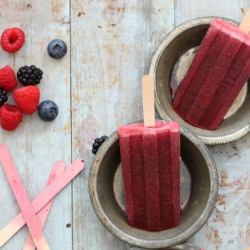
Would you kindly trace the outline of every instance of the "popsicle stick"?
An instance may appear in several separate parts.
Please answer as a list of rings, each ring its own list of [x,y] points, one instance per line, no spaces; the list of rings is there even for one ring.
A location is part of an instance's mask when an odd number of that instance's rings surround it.
[[[153,78],[149,75],[145,75],[142,79],[142,86],[143,104],[144,123],[144,126],[150,127],[154,127],[155,125],[155,119],[154,100],[154,83]]]
[[[54,181],[65,169],[65,165],[63,161],[59,161],[55,163],[52,170],[46,187]],[[53,201],[51,200],[41,211],[37,213],[39,219],[42,227],[44,227],[46,220],[52,205]],[[25,242],[23,250],[35,250],[36,248],[33,240],[31,236],[30,234]]]
[[[239,28],[242,32],[249,33],[250,29],[250,9],[247,9],[243,18],[239,26]]]
[[[82,171],[84,167],[84,163],[80,160],[77,160],[72,163],[70,167],[66,168],[66,170],[56,178],[57,179],[53,182],[44,190],[36,197],[32,203],[34,209],[36,213],[38,212],[66,186],[68,184]],[[1,247],[17,232],[25,225],[25,222],[22,214],[20,213],[13,219],[9,222],[7,226],[0,231],[0,247]]]
[[[7,148],[5,144],[0,144],[0,159],[1,163],[13,192],[15,196],[17,202],[29,229],[31,235],[38,250],[48,250],[50,249],[43,234],[40,222],[37,217],[35,213],[26,191],[17,171],[13,160],[11,155]]]

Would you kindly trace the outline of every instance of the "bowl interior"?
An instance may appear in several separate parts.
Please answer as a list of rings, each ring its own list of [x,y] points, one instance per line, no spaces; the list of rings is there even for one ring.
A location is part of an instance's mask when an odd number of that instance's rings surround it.
[[[213,165],[204,154],[200,147],[184,134],[181,135],[181,156],[187,167],[190,173],[192,185],[191,188],[191,196],[187,205],[181,214],[181,220],[179,225],[172,229],[154,233],[136,229],[128,225],[125,214],[118,204],[115,197],[113,188],[114,176],[120,163],[120,154],[118,137],[115,132],[103,145],[100,149],[92,166],[92,177],[90,177],[90,190],[94,190],[91,195],[93,205],[98,217],[107,228],[117,236],[131,244],[143,247],[163,247],[172,246],[185,240],[198,231],[208,218],[213,209],[215,202],[215,193],[212,194],[212,202],[211,199],[211,190],[217,189],[212,187],[215,180],[210,180],[214,178],[213,173]]]
[[[203,138],[206,143],[211,143],[205,139],[208,138],[219,138],[223,143],[223,140],[230,140],[225,137],[232,135],[237,132],[246,129],[249,125],[249,119],[250,111],[249,107],[250,103],[249,87],[245,101],[237,112],[230,117],[224,120],[218,129],[211,131],[198,128],[186,123],[172,108],[172,100],[170,88],[170,84],[171,74],[175,64],[183,54],[192,48],[199,46],[209,27],[209,24],[214,18],[202,18],[199,20],[191,21],[178,27],[172,32],[168,36],[156,53],[155,57],[158,57],[152,63],[151,67],[154,70],[156,79],[156,107],[159,114],[162,119],[168,120],[170,119],[178,122],[183,126],[188,128]]]

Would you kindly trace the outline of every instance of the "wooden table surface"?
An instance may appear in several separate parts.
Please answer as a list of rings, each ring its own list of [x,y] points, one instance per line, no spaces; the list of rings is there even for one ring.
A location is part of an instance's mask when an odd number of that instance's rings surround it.
[[[238,20],[242,17],[242,8],[250,7],[250,0],[143,0],[18,0],[0,0],[0,32],[10,26],[21,26],[25,31],[27,40],[23,49],[14,55],[10,55],[0,50],[0,66],[11,65],[17,70],[21,66],[35,64],[44,71],[44,78],[40,86],[42,99],[52,99],[59,105],[60,116],[53,123],[43,123],[36,114],[31,117],[26,116],[21,126],[14,132],[8,133],[1,131],[0,141],[7,144],[13,153],[19,171],[31,198],[41,192],[44,187],[53,163],[60,158],[68,164],[74,159],[83,158],[86,163],[86,169],[73,183],[57,196],[45,228],[45,234],[52,250],[120,250],[134,248],[116,239],[100,224],[93,211],[89,198],[87,185],[89,168],[92,160],[91,145],[95,137],[105,134],[109,135],[118,125],[142,118],[140,79],[143,74],[147,72],[152,55],[157,46],[170,30],[189,19],[205,16],[222,16]],[[249,160],[250,135],[235,143],[219,146],[209,147],[216,160],[220,176],[220,188],[218,201],[214,213],[205,227],[191,240],[204,249],[211,250],[241,250],[250,244],[250,174]],[[2,170],[0,170],[0,227],[4,226],[19,210]],[[69,50],[66,57],[58,61],[47,56],[46,48],[49,41],[55,38],[60,38],[67,42]],[[28,230],[22,229],[2,250],[17,250],[22,249]]]

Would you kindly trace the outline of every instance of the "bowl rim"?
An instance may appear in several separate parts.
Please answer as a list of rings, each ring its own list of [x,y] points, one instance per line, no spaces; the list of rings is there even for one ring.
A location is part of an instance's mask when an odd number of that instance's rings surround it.
[[[214,209],[217,199],[219,183],[218,178],[218,174],[217,170],[216,165],[208,149],[201,139],[194,135],[192,132],[185,128],[181,128],[181,134],[183,135],[194,144],[195,144],[198,149],[202,155],[207,164],[209,174],[210,182],[210,191],[207,203],[204,210],[196,221],[189,229],[184,232],[169,239],[159,240],[150,240],[140,239],[125,233],[114,224],[109,218],[102,208],[102,205],[98,197],[97,190],[97,174],[103,157],[109,148],[118,138],[116,131],[107,139],[99,149],[91,165],[90,169],[88,182],[89,192],[90,199],[95,213],[103,225],[115,236],[123,241],[128,243],[134,246],[146,248],[158,248],[171,247],[184,242],[198,232],[207,221],[211,215]]]
[[[192,19],[181,24],[177,26],[171,31],[166,35],[153,54],[149,68],[149,73],[154,79],[156,82],[156,71],[162,54],[170,42],[179,35],[185,30],[196,27],[197,26],[204,25],[209,23],[216,18],[220,18],[234,23],[239,23],[234,20],[228,18],[216,16],[206,16],[208,17],[203,17]],[[192,131],[196,134],[202,139],[205,144],[210,145],[223,144],[237,140],[248,134],[250,131],[250,122],[237,131],[233,131],[227,134],[218,136],[205,136],[200,134],[196,131]],[[163,111],[160,99],[155,87],[155,106],[157,113],[161,119],[168,121],[172,121],[173,120],[167,112],[168,111]],[[192,130],[191,128],[188,129]]]

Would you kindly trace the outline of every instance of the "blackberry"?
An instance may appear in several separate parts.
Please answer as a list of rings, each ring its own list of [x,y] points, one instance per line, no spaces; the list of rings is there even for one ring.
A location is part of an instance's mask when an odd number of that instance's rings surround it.
[[[38,68],[34,65],[30,65],[32,66],[24,66],[20,68],[19,69],[17,73],[17,77],[20,82],[25,86],[30,85],[34,85],[39,84],[41,80],[43,75],[43,71]]]
[[[2,106],[8,99],[7,92],[5,90],[1,89],[0,90],[0,106]]]
[[[92,153],[94,154],[98,153],[97,152],[100,147],[108,137],[106,136],[101,136],[100,138],[96,138],[92,146]]]

